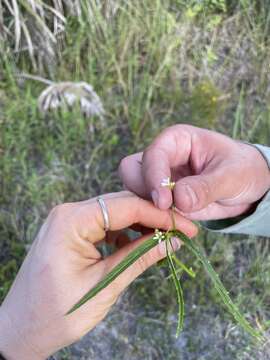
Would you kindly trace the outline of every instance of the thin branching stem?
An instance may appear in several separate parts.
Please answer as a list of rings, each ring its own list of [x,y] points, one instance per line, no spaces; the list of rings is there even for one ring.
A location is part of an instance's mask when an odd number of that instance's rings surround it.
[[[184,300],[183,291],[181,286],[180,281],[177,276],[176,270],[174,262],[173,257],[168,247],[168,243],[170,244],[172,249],[171,237],[167,237],[166,241],[165,239],[166,245],[166,251],[167,259],[172,276],[174,285],[175,287],[177,297],[178,309],[178,320],[176,333],[176,337],[178,337],[183,328],[184,320]]]
[[[205,270],[209,276],[213,283],[215,288],[220,296],[224,304],[240,326],[242,326],[244,330],[261,342],[265,342],[266,339],[263,336],[262,332],[258,330],[253,328],[240,312],[237,306],[233,302],[229,295],[229,293],[224,286],[219,277],[219,276],[214,269],[211,264],[198,245],[179,230],[173,230],[171,233],[172,235],[180,238],[184,243],[187,247],[203,265]]]

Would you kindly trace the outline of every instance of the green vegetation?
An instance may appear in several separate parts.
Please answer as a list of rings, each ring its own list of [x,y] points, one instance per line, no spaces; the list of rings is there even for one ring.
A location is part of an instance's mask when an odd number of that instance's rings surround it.
[[[156,229],[154,236],[148,239],[134,250],[131,252],[104,277],[97,285],[92,288],[68,311],[66,315],[71,314],[109,285],[124,271],[143,255],[164,240],[166,247],[166,258],[173,281],[175,287],[178,305],[178,322],[176,334],[176,337],[178,337],[183,328],[184,320],[184,296],[180,281],[180,277],[176,274],[180,270],[187,269],[171,250],[173,247],[171,240],[172,237],[177,237],[197,259],[204,267],[204,269],[210,278],[221,300],[227,308],[238,324],[242,326],[245,331],[262,343],[267,342],[267,338],[264,338],[262,331],[254,329],[243,316],[237,307],[233,302],[218,275],[207,258],[193,240],[189,239],[184,233],[173,228],[172,230],[165,232],[160,231]],[[190,275],[190,270],[185,271]],[[179,263],[181,266],[177,269]]]
[[[117,176],[117,166],[123,155],[143,149],[160,130],[171,124],[185,122],[214,129],[239,139],[268,144],[270,134],[269,85],[270,81],[269,60],[270,6],[268,0],[212,1],[147,0],[90,2],[81,1],[73,10],[66,5],[53,12],[44,5],[45,17],[38,9],[36,17],[27,0],[0,1],[0,173],[0,204],[0,295],[2,300],[23,258],[24,254],[52,206],[60,202],[84,199],[93,195],[122,188]],[[219,301],[202,269],[202,265],[191,258],[187,249],[181,251],[181,261],[192,265],[197,277],[192,281],[186,281],[183,273],[182,284],[186,297],[186,317],[184,330],[178,340],[174,339],[176,304],[174,291],[167,280],[168,274],[165,269],[152,269],[132,285],[105,321],[83,341],[57,355],[59,359],[101,358],[105,359],[164,359],[205,360],[224,359],[268,359],[267,350],[253,346],[249,339],[215,303]],[[231,295],[250,322],[268,331],[270,323],[270,249],[268,240],[254,237],[217,235],[202,231],[198,239]],[[102,99],[106,113],[104,125],[98,118],[85,119],[76,106],[72,111],[42,115],[37,111],[37,97],[45,87],[43,83],[22,77],[20,73],[34,74],[53,81],[85,81],[90,83]],[[14,23],[11,10],[17,2],[20,16]],[[15,25],[21,26],[21,38],[16,40]],[[40,1],[39,5],[53,3]],[[46,29],[41,21],[46,22]]]

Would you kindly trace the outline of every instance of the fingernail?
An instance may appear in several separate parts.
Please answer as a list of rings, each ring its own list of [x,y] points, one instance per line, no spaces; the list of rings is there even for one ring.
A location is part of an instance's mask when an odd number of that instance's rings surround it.
[[[174,251],[178,251],[176,250],[180,249],[181,245],[181,240],[180,242],[179,238],[175,237],[172,237],[171,240],[172,247]]]
[[[151,192],[151,196],[154,203],[157,208],[158,206],[158,202],[159,198],[158,193],[156,190],[154,190]]]

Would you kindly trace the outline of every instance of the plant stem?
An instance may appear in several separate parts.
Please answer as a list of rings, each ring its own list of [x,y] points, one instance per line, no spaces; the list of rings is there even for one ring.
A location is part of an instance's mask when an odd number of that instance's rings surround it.
[[[193,268],[188,268],[185,264],[180,261],[175,254],[172,254],[173,259],[178,267],[187,273],[190,277],[195,278],[196,274],[195,273],[192,269]]]
[[[169,249],[168,248],[168,243],[170,243],[172,249],[172,246],[170,238],[165,239],[166,245],[166,252],[168,264],[171,271],[172,276],[177,296],[178,308],[178,320],[176,333],[176,337],[178,337],[183,328],[184,320],[184,298],[182,288],[179,280],[176,273],[176,269],[173,260],[172,254],[171,254]]]

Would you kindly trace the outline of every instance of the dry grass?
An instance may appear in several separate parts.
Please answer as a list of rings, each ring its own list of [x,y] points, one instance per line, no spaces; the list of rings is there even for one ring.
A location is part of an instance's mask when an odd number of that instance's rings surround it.
[[[75,17],[80,21],[84,21],[85,17],[90,21],[94,21],[96,12],[102,14],[107,18],[115,14],[119,5],[115,2],[94,0],[96,1],[60,0],[45,1],[39,0],[0,0],[0,38],[6,45],[13,55],[18,58],[24,57],[25,53],[30,59],[33,70],[45,70],[52,71],[56,63],[57,59],[61,54],[65,40],[65,29],[68,17]]]

